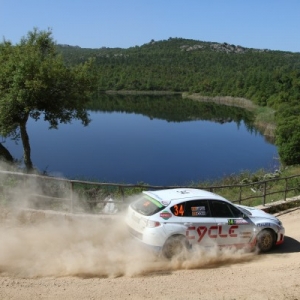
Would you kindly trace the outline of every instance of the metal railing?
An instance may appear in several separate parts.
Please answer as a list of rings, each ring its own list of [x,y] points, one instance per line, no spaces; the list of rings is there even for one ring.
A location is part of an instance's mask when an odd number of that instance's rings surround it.
[[[131,198],[145,190],[152,190],[184,187],[185,188],[199,188],[214,192],[236,203],[253,206],[256,205],[265,205],[274,201],[285,200],[290,197],[300,194],[300,175],[295,175],[287,177],[278,177],[255,182],[243,183],[231,185],[213,186],[203,186],[199,185],[183,186],[154,186],[143,184],[122,184],[93,182],[30,174],[0,170],[0,203],[9,204],[13,202],[17,205],[26,202],[31,207],[39,209],[51,209],[75,213],[79,212],[102,213],[110,213],[124,209],[128,204]]]

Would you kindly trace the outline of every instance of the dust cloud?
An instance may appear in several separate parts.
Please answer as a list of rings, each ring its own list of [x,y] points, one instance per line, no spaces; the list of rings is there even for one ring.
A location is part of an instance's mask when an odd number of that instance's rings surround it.
[[[39,213],[20,212],[12,215],[16,218],[1,222],[0,233],[0,272],[23,277],[58,276],[72,276],[93,277],[109,276],[116,277],[131,273],[132,265],[134,269],[138,261],[143,261],[143,255],[133,241],[129,239],[122,218],[115,220],[102,221],[97,218],[79,217],[52,216],[43,218]]]
[[[22,198],[28,206],[27,189],[20,188],[16,196],[18,205],[13,207],[1,203],[0,208],[0,275],[5,276],[13,276],[25,278],[74,276],[83,278],[98,277],[140,276],[183,269],[214,268],[229,264],[248,262],[256,257],[255,253],[246,253],[242,251],[225,249],[221,250],[217,248],[209,251],[204,251],[199,248],[185,254],[185,258],[179,257],[169,260],[151,252],[143,247],[129,236],[125,223],[124,215],[105,216],[81,214],[75,215],[62,212],[28,209],[22,203]]]
[[[3,220],[0,225],[0,273],[26,278],[52,276],[56,277],[67,276],[74,276],[86,278],[93,277],[110,277],[146,275],[150,273],[171,271],[183,269],[214,268],[229,264],[246,262],[255,259],[255,254],[229,249],[204,251],[199,248],[186,254],[185,258],[175,258],[169,261],[147,250],[130,237],[127,232],[123,217],[118,217],[106,220],[101,220],[95,217],[89,217],[75,218],[63,216],[48,216],[30,212],[29,217],[27,212],[9,213],[10,218]]]

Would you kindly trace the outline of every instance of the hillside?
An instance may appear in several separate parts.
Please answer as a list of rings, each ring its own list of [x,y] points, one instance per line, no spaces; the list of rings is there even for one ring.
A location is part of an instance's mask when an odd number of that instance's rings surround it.
[[[97,92],[110,90],[163,91],[198,93],[205,96],[228,96],[245,98],[253,101],[256,105],[269,107],[276,111],[276,142],[281,160],[286,164],[300,164],[300,118],[298,113],[300,109],[300,53],[273,51],[266,49],[256,49],[233,45],[199,41],[179,38],[169,38],[168,40],[156,41],[152,40],[146,44],[125,49],[119,48],[111,48],[89,49],[65,45],[57,45],[57,49],[63,56],[67,64],[75,65],[85,61],[91,57],[95,58],[95,67],[93,71],[97,78]]]
[[[89,49],[64,45],[57,46],[69,64],[76,64],[84,61],[89,57],[95,57],[97,66],[98,79],[98,90],[152,90],[185,91],[196,92],[210,96],[235,96],[248,98],[260,105],[267,105],[269,101],[273,101],[281,90],[285,77],[296,71],[300,71],[300,53],[285,52],[255,49],[232,45],[175,38],[170,38],[169,40],[157,41],[153,40],[146,44],[126,49],[116,48]]]

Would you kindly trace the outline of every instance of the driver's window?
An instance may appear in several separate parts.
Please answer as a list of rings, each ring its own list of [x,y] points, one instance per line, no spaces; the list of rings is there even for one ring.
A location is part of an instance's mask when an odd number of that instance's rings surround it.
[[[241,215],[236,208],[236,210],[234,210],[234,207],[228,203],[222,201],[212,200],[214,201],[210,201],[210,203],[212,214],[213,217],[222,218],[229,218],[240,217]]]
[[[190,201],[186,202],[185,211],[185,216],[192,217],[202,218],[205,217],[211,217],[211,214],[209,208],[208,201],[206,200],[192,200],[194,201]]]

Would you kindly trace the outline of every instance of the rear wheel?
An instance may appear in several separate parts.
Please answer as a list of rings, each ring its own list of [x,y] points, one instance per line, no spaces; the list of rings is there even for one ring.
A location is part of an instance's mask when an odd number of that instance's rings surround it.
[[[165,243],[163,247],[162,252],[163,256],[169,259],[170,259],[175,256],[177,256],[183,254],[187,249],[187,244],[186,239],[185,237],[181,235],[176,235],[178,236],[173,236],[168,239]]]
[[[273,231],[266,229],[264,229],[258,234],[257,239],[257,246],[260,252],[266,252],[270,250],[274,246],[275,242],[275,235]]]

